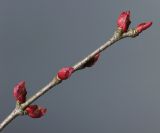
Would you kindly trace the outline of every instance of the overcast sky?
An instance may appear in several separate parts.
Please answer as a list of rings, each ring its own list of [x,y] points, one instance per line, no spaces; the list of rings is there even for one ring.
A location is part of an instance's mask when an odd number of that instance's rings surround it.
[[[15,105],[15,101],[12,94],[14,85],[20,81],[25,79],[28,92],[28,97],[32,95],[49,82],[60,68],[74,64],[97,48],[110,38],[116,28],[116,21],[120,12],[124,10],[130,10],[131,14],[132,28],[138,24],[145,21],[153,21],[153,26],[136,38],[127,38],[120,41],[105,51],[101,55],[99,62],[92,68],[77,72],[68,80],[59,85],[35,102],[35,104],[46,107],[48,111],[46,115],[39,119],[33,119],[26,116],[22,116],[17,118],[5,128],[4,133],[60,133],[156,133],[160,132],[160,62],[160,46],[159,42],[160,28],[159,24],[160,20],[160,0],[147,0],[143,1],[129,0],[1,0],[0,3],[0,102],[0,120],[2,120],[11,112]]]

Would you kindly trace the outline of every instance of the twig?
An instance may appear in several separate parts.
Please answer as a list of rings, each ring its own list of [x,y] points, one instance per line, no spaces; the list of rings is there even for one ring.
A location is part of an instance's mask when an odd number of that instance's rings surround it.
[[[1,132],[3,128],[7,126],[10,122],[18,116],[21,115],[23,115],[23,111],[26,107],[32,103],[41,96],[45,94],[48,91],[58,84],[62,82],[62,80],[58,79],[56,75],[53,80],[46,85],[46,86],[41,89],[35,94],[31,97],[24,103],[18,106],[16,106],[16,108],[11,112],[12,113],[8,115],[0,125],[0,130]],[[73,66],[74,70],[74,73],[77,69],[78,70],[88,61],[96,55],[96,54],[101,52],[114,43],[119,40],[126,37],[132,37],[137,35],[137,32],[134,30],[130,30],[126,33],[121,34],[121,30],[116,30],[116,31],[112,37],[104,44],[89,55],[85,58]]]
[[[87,56],[82,60],[77,63],[78,64],[73,65],[74,71],[73,69],[73,73],[77,71],[78,70],[82,70],[82,69],[87,62],[91,60],[94,56],[100,53],[113,44],[118,41],[124,38],[129,37],[135,37],[139,35],[139,33],[143,31],[146,27],[149,28],[146,25],[146,23],[142,23],[138,28],[133,29],[129,29],[129,30],[124,32],[121,28],[117,28],[117,29],[114,33],[112,37],[104,44]],[[25,114],[25,110],[27,107],[41,96],[43,95],[50,90],[55,86],[61,83],[62,83],[62,79],[58,79],[57,74],[46,86],[41,89],[35,94],[31,97],[25,102],[23,104],[19,104],[17,103],[15,108],[3,121],[0,125],[0,131],[1,131],[14,119],[18,116],[20,115],[24,115]]]

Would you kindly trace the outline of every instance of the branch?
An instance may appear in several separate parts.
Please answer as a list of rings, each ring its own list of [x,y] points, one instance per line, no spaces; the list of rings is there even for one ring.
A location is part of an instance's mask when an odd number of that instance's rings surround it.
[[[116,31],[114,33],[112,37],[105,43],[90,54],[87,56],[82,60],[77,63],[71,67],[73,71],[67,75],[68,77],[62,78],[59,77],[62,75],[56,75],[46,86],[42,88],[35,94],[26,101],[23,103],[17,102],[15,109],[6,117],[0,125],[0,131],[1,131],[14,119],[18,116],[22,115],[26,115],[27,114],[26,109],[27,107],[40,97],[50,90],[55,86],[61,83],[62,83],[62,81],[68,78],[71,74],[71,73],[75,73],[78,70],[82,70],[87,67],[87,63],[88,63],[98,54],[99,54],[107,48],[116,42],[124,38],[128,37],[132,37],[132,38],[137,36],[146,28],[144,24],[140,26],[135,28],[136,29],[130,29],[126,31],[125,30],[126,27],[121,27],[125,25],[119,25],[119,23],[117,23],[118,27]],[[127,23],[129,27],[129,23],[125,22],[126,25]],[[91,67],[94,63],[96,62],[92,62]],[[118,18],[118,22],[119,21],[120,18]],[[151,25],[147,27],[147,28],[151,26]],[[90,67],[89,65],[88,67]],[[62,76],[64,76],[63,74]]]

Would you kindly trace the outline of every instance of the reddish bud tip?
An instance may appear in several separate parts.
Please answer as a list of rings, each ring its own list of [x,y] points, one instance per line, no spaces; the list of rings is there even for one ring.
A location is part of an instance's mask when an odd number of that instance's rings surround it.
[[[64,67],[66,68],[62,68],[62,69],[58,71],[57,76],[59,79],[64,80],[68,79],[71,75],[74,70],[74,68],[72,67]]]
[[[47,109],[42,107],[40,107],[36,105],[29,105],[25,110],[28,116],[30,116],[32,118],[39,118],[43,116],[44,116],[44,115],[47,111]]]
[[[127,31],[130,24],[131,23],[130,18],[130,11],[123,11],[119,16],[117,22],[117,24],[118,28],[122,29],[123,32],[126,32]]]
[[[87,62],[84,66],[85,67],[92,67],[98,60],[100,56],[99,52],[98,54],[97,54]]]
[[[27,93],[25,85],[25,81],[22,81],[20,82],[14,87],[13,94],[16,99],[16,101],[18,101],[20,103],[24,103],[26,101],[26,97]]]
[[[139,32],[137,33],[141,33],[144,29],[145,30],[151,26],[152,24],[151,20],[150,22],[146,22],[140,23],[138,26],[137,24],[136,30]]]

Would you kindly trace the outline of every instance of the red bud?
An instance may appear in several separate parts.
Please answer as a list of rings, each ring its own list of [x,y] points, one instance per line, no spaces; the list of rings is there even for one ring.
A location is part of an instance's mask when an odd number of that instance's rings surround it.
[[[59,79],[64,80],[68,79],[71,75],[74,70],[74,68],[72,67],[64,67],[66,68],[62,68],[62,69],[58,71],[57,76]]]
[[[137,33],[141,33],[144,29],[145,30],[151,26],[152,24],[152,22],[144,22],[142,23],[138,25],[137,24],[136,30],[139,32]]]
[[[18,101],[20,103],[24,103],[26,101],[26,97],[27,93],[25,85],[25,81],[22,81],[20,82],[14,87],[13,94],[16,99],[16,101]]]
[[[117,22],[117,24],[118,28],[122,29],[123,32],[126,32],[127,31],[130,24],[131,23],[130,18],[130,11],[123,11],[119,16]]]
[[[41,117],[46,113],[47,109],[42,107],[40,107],[36,105],[30,105],[24,110],[28,113],[26,114],[32,118],[40,118]]]
[[[100,54],[99,53],[97,54],[86,63],[83,67],[91,67],[98,61]]]

